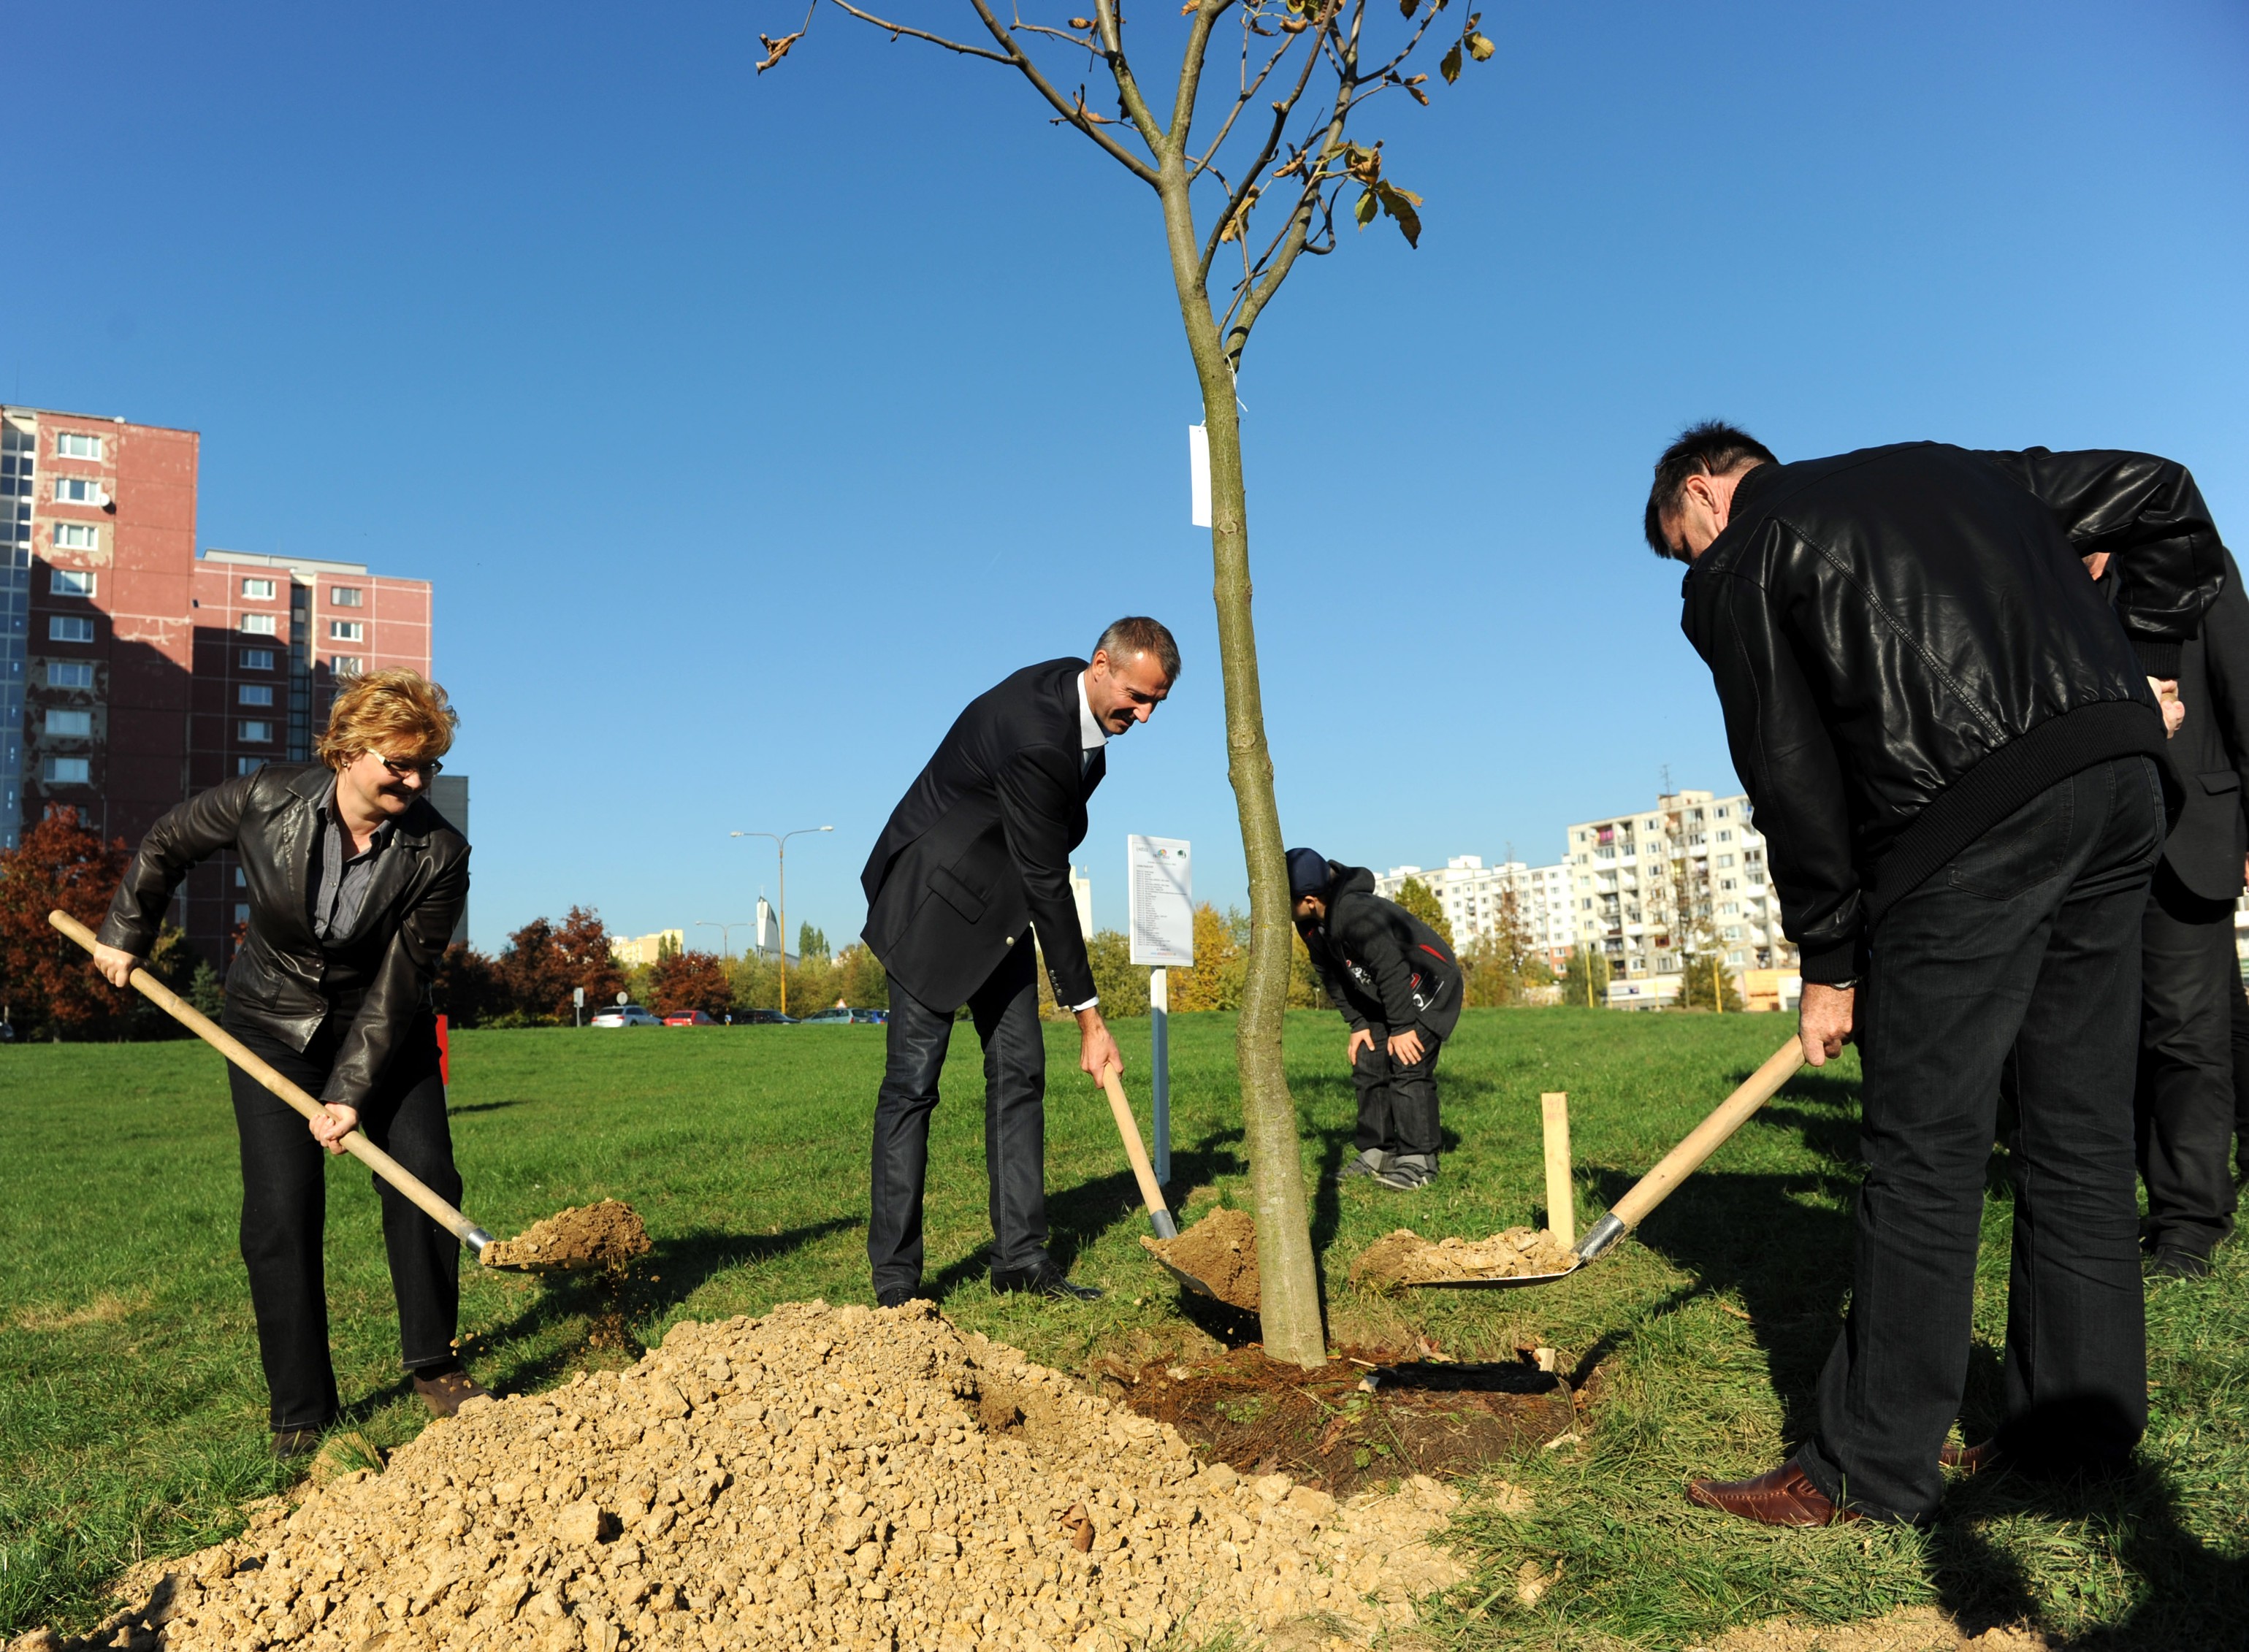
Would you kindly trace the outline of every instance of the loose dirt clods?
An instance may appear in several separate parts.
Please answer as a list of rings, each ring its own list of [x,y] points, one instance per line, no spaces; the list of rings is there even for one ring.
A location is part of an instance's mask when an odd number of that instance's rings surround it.
[[[478,1258],[486,1266],[543,1271],[597,1268],[621,1270],[652,1248],[642,1220],[629,1206],[615,1200],[603,1200],[591,1206],[569,1208],[535,1223],[518,1237],[489,1244]]]
[[[1448,1238],[1436,1243],[1423,1239],[1410,1229],[1400,1229],[1374,1242],[1351,1265],[1349,1276],[1354,1284],[1378,1290],[1404,1285],[1485,1278],[1519,1277],[1566,1271],[1578,1262],[1574,1252],[1558,1242],[1550,1230],[1513,1227],[1482,1242]]]
[[[1202,1281],[1218,1299],[1246,1312],[1256,1313],[1260,1307],[1260,1283],[1254,1221],[1247,1213],[1223,1208],[1215,1209],[1168,1242],[1142,1235],[1141,1243],[1160,1259]]]
[[[880,1311],[814,1302],[720,1324],[680,1324],[631,1371],[583,1377],[544,1395],[471,1402],[396,1452],[384,1473],[355,1472],[258,1511],[243,1536],[146,1578],[138,1609],[100,1633],[188,1652],[286,1645],[295,1652],[450,1652],[856,1647],[893,1652],[1113,1652],[1233,1625],[1264,1632],[1310,1617],[1361,1641],[1410,1621],[1415,1597],[1460,1580],[1464,1569],[1428,1541],[1458,1497],[1427,1478],[1342,1503],[1279,1474],[1248,1480],[1223,1463],[1203,1468],[1175,1432],[1099,1398],[1008,1347],[962,1334],[923,1302]]]

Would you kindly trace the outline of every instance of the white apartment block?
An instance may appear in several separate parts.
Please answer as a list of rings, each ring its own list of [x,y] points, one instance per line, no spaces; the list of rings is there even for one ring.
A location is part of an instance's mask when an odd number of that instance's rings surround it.
[[[1407,880],[1418,880],[1431,890],[1447,915],[1456,946],[1463,951],[1498,929],[1510,897],[1534,946],[1544,953],[1551,966],[1559,968],[1577,940],[1577,926],[1572,903],[1572,869],[1567,864],[1533,868],[1516,860],[1489,867],[1476,856],[1451,857],[1443,868],[1397,867],[1375,877],[1376,893],[1394,900]]]
[[[1575,942],[1606,953],[1611,971],[1613,998],[1649,1002],[1677,998],[1683,956],[1691,948],[1700,963],[1704,939],[1715,940],[1730,974],[1797,968],[1797,953],[1782,932],[1778,895],[1771,882],[1764,841],[1754,828],[1745,795],[1716,796],[1705,790],[1661,795],[1650,811],[1572,824],[1567,832]]]

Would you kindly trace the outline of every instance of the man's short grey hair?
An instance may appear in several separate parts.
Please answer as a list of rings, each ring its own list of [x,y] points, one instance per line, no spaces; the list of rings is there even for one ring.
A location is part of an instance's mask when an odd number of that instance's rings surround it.
[[[1132,655],[1152,654],[1167,682],[1176,682],[1180,673],[1180,658],[1173,636],[1160,622],[1145,616],[1129,616],[1112,622],[1101,635],[1095,646],[1095,652],[1106,651],[1113,662]]]

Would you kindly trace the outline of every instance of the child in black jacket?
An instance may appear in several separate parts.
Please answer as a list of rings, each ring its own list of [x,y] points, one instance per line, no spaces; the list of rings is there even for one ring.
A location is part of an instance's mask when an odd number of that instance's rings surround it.
[[[1346,1048],[1358,1095],[1358,1154],[1338,1173],[1339,1180],[1369,1175],[1387,1187],[1413,1191],[1435,1179],[1440,1143],[1438,1098],[1434,1074],[1441,1043],[1456,1026],[1463,990],[1462,971],[1441,935],[1401,907],[1374,894],[1372,871],[1331,862],[1310,849],[1298,848],[1287,853],[1294,919],[1330,998],[1352,1029]]]

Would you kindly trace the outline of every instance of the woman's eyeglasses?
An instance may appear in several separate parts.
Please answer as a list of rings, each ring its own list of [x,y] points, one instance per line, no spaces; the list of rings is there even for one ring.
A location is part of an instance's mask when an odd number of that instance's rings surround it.
[[[419,762],[392,759],[377,753],[372,754],[392,775],[401,778],[417,774],[427,779],[434,778],[442,772],[443,762],[436,760]]]

